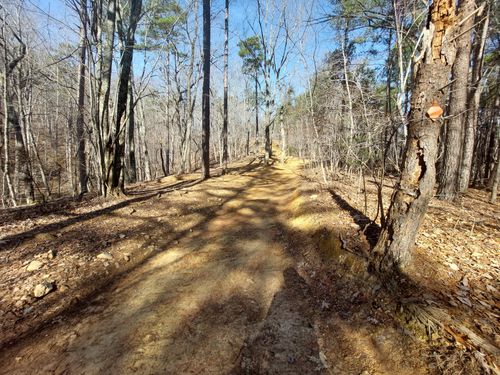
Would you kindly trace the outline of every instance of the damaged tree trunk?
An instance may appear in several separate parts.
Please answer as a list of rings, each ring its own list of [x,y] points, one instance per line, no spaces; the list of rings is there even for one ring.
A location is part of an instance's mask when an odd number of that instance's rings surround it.
[[[456,31],[454,0],[437,0],[430,6],[422,53],[415,66],[416,76],[411,101],[411,110],[409,115],[407,140],[401,175],[392,197],[387,219],[372,254],[372,267],[381,272],[386,272],[401,268],[408,264],[411,258],[411,249],[433,193],[436,172],[435,165],[438,147],[438,138],[441,126],[441,117],[446,97],[444,90],[447,86],[455,53],[451,43]]]

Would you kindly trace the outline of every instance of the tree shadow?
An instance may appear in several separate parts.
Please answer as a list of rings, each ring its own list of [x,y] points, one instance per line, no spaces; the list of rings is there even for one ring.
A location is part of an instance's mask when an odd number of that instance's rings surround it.
[[[290,267],[283,271],[284,281],[282,289],[275,294],[265,318],[261,324],[260,330],[251,334],[246,340],[239,354],[236,365],[232,369],[231,374],[300,374],[325,373],[321,363],[318,341],[314,328],[314,315],[311,309],[310,292],[307,284],[294,268]]]
[[[367,240],[372,248],[374,248],[378,240],[381,231],[381,227],[365,215],[362,212],[351,205],[333,190],[329,188],[330,195],[338,206],[349,213],[353,219],[355,223],[359,226],[359,230],[365,233]]]
[[[413,278],[408,270],[396,268],[382,272],[376,271],[368,258],[365,268],[365,272],[350,273],[351,279],[362,289],[373,295],[386,295],[400,311],[398,315],[401,320],[411,324],[417,335],[426,337],[432,342],[435,335],[442,341],[438,344],[443,348],[451,343],[461,342],[464,337],[469,341],[464,344],[469,347],[478,349],[494,357],[500,357],[500,349],[493,342],[491,336],[479,328],[475,322],[481,308],[483,304],[475,304],[468,306],[459,299],[458,305],[452,298],[454,286],[449,293],[431,285],[423,285],[420,281]],[[374,223],[359,210],[350,204],[334,191],[329,189],[330,196],[338,206],[350,214],[354,221],[366,235],[366,239],[372,249],[376,244],[381,230],[380,226]],[[387,264],[397,264],[390,253],[384,255]],[[442,350],[436,345],[436,351]],[[431,262],[436,260],[426,260]]]
[[[116,283],[131,272],[147,263],[151,258],[157,255],[157,251],[148,251],[151,240],[145,240],[143,245],[146,255],[141,257],[139,261],[134,260],[125,265],[121,265],[120,270],[113,272],[107,272],[99,278],[82,278],[82,282],[78,284],[78,294],[72,298],[54,292],[36,302],[37,309],[45,310],[42,316],[38,316],[36,321],[30,322],[33,316],[29,314],[16,317],[15,326],[20,327],[24,323],[29,322],[29,330],[24,331],[18,328],[14,331],[5,335],[6,339],[0,342],[0,347],[9,347],[28,335],[35,335],[46,328],[48,324],[55,319],[65,319],[76,315],[90,303],[97,296],[113,288]],[[116,211],[136,203],[143,203],[158,196],[158,191],[139,196],[115,204],[111,206],[79,215],[54,223],[43,225],[15,235],[5,237],[2,241],[3,250],[14,250],[23,242],[40,234],[59,230],[71,225],[88,221],[107,215],[118,217]],[[241,196],[248,187],[244,186],[240,189],[223,188],[229,193],[225,196],[217,196],[217,202],[207,202],[199,208],[179,211],[179,215],[197,215],[202,218],[198,223],[182,230],[176,229],[167,224],[161,224],[161,229],[165,231],[164,238],[157,242],[158,247],[165,251],[193,232],[203,231],[206,226],[213,219],[212,214],[226,203]],[[99,243],[106,240],[109,236],[100,232],[98,224],[94,230],[84,226],[89,241],[80,244],[78,251],[92,256],[99,247]],[[150,218],[139,218],[142,224],[131,229],[138,234],[143,232],[151,233],[160,227],[159,223]],[[185,181],[164,187],[160,191],[164,193],[172,192],[188,187],[193,187],[203,181],[198,179]],[[54,236],[53,240],[44,243],[41,248],[38,243],[31,252],[24,250],[23,257],[29,256],[34,252],[40,253],[47,245],[54,249],[54,244],[62,242],[66,238]],[[259,166],[258,165],[244,165],[243,171],[251,171]],[[113,238],[118,234],[121,228],[116,228]],[[60,306],[54,307],[54,303],[59,303],[63,300]],[[23,274],[21,278],[27,278],[29,274]]]
[[[63,229],[68,226],[86,221],[105,215],[113,213],[113,212],[133,204],[143,202],[155,197],[160,193],[167,193],[182,189],[187,187],[191,187],[199,184],[202,180],[189,180],[176,183],[175,184],[160,188],[151,193],[151,191],[146,192],[146,194],[138,192],[138,197],[125,200],[107,207],[79,215],[71,215],[72,217],[61,221],[38,226],[34,228],[17,234],[6,236],[2,239],[2,251],[8,250],[17,246],[24,241],[34,237],[38,234],[47,233]]]

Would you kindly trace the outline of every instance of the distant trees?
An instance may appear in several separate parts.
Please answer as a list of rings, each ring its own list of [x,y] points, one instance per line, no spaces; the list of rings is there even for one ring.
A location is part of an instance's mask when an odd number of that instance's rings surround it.
[[[255,127],[255,139],[258,140],[259,134],[259,82],[260,70],[264,59],[260,39],[258,36],[251,36],[238,43],[239,51],[239,55],[243,60],[243,73],[250,76],[254,81]]]
[[[16,181],[19,181],[24,187],[24,199],[27,204],[34,203],[35,195],[30,158],[27,146],[27,132],[23,130],[25,124],[21,123],[25,120],[20,111],[24,110],[21,103],[24,83],[20,80],[24,78],[22,63],[27,54],[27,46],[20,32],[10,24],[10,17],[5,10],[0,8],[3,12],[0,16],[0,42],[1,40],[3,66],[2,73],[3,121],[3,139],[4,157],[3,170],[4,190],[8,191],[11,204],[16,207],[19,200]],[[11,177],[11,158],[9,145],[11,132],[14,132],[14,178]]]

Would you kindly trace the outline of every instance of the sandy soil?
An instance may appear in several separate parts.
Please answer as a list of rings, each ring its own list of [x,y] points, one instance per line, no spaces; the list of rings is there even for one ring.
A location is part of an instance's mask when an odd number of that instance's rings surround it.
[[[384,303],[382,295],[371,295],[352,287],[367,281],[361,275],[358,281],[352,271],[363,266],[363,260],[349,262],[350,276],[342,279],[330,271],[335,266],[330,254],[321,252],[324,228],[321,220],[339,210],[319,203],[316,190],[306,185],[299,175],[302,163],[292,158],[284,165],[263,166],[259,160],[250,160],[233,168],[229,174],[198,183],[190,175],[177,182],[174,177],[136,187],[132,196],[120,201],[95,201],[60,209],[49,217],[45,214],[32,218],[28,228],[24,216],[2,227],[5,248],[0,276],[5,287],[2,296],[3,331],[0,374],[129,374],[364,374],[424,374],[430,372],[425,355],[427,348],[417,342],[391,315],[392,305]],[[38,300],[29,295],[33,285],[42,280],[51,280],[56,286],[55,291]],[[32,259],[42,259],[44,267],[30,273],[24,269]],[[104,250],[114,258],[104,261],[95,257]],[[56,250],[56,257],[46,257],[49,250]]]

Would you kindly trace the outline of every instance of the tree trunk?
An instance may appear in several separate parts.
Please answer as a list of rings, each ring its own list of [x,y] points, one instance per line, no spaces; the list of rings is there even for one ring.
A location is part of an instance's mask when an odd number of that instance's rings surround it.
[[[17,198],[14,189],[10,173],[9,135],[9,122],[10,124],[9,115],[9,111],[4,111],[3,143],[4,153],[4,165],[3,178],[6,184],[12,206],[17,207]],[[7,75],[6,73],[3,81],[3,107],[8,108],[10,104],[9,103],[7,92],[8,92]],[[7,71],[7,63],[6,67],[5,71]]]
[[[248,129],[247,134],[247,138],[245,148],[245,153],[247,157],[249,154],[250,138],[250,132]]]
[[[286,133],[284,117],[284,107],[282,106],[279,111],[279,121],[280,125],[281,141],[281,162],[283,165],[287,156],[287,144]]]
[[[79,186],[80,194],[84,194],[88,191],[87,186],[87,178],[88,180],[85,149],[84,126],[85,104],[85,90],[86,56],[87,16],[87,0],[80,0],[80,51],[78,73],[79,73],[78,92],[78,110],[76,122],[76,133],[78,146],[77,151]]]
[[[429,22],[425,31],[423,59],[416,68],[415,85],[411,100],[411,108],[408,125],[408,134],[401,176],[393,194],[386,223],[372,254],[372,265],[376,270],[386,272],[403,267],[408,264],[411,258],[411,249],[433,193],[435,181],[435,167],[438,137],[441,126],[439,108],[443,106],[446,98],[443,89],[448,83],[454,52],[448,42],[455,33],[455,12],[453,3],[449,0],[435,0],[429,9]]]
[[[128,146],[129,160],[128,179],[128,183],[133,183],[137,182],[137,163],[136,158],[135,135],[135,105],[133,91],[133,82],[132,77],[129,86],[128,112]]]
[[[498,147],[497,156],[497,158],[493,172],[493,176],[492,174],[493,179],[491,188],[490,203],[496,203],[496,202],[498,187],[500,179],[500,147]]]
[[[446,142],[444,152],[444,157],[442,161],[442,170],[440,176],[440,183],[437,195],[439,199],[450,201],[456,198],[458,187],[458,176],[460,161],[462,138],[462,131],[466,115],[468,99],[468,77],[471,46],[471,32],[474,24],[475,18],[469,16],[476,8],[475,0],[464,0],[460,3],[458,19],[464,20],[460,27],[460,36],[457,41],[457,52],[452,69],[452,83],[450,86],[449,109],[448,115],[450,118],[447,124]]]
[[[4,132],[5,164],[4,177],[7,183],[12,203],[15,207],[17,204],[17,198],[15,192],[15,186],[11,180],[9,170],[9,149],[8,144],[9,124],[14,132],[15,138],[15,153],[16,169],[18,173],[16,177],[23,183],[26,203],[31,205],[34,201],[34,187],[31,173],[29,157],[23,135],[18,112],[16,110],[14,103],[14,96],[11,89],[12,81],[12,76],[16,68],[26,55],[26,46],[20,37],[13,31],[14,38],[20,43],[17,56],[8,53],[6,43],[4,46],[4,85],[3,89],[4,103]],[[2,29],[2,37],[6,31]]]
[[[475,139],[475,134],[477,126],[481,91],[480,83],[482,74],[482,64],[485,45],[488,33],[489,15],[489,7],[486,11],[487,13],[482,23],[481,34],[477,31],[472,57],[472,69],[471,88],[468,97],[467,117],[464,128],[464,136],[458,181],[458,188],[459,192],[465,192],[469,186]],[[483,12],[479,12],[476,17],[481,17]],[[482,6],[486,6],[485,2]]]
[[[104,25],[100,25],[98,52],[100,65],[98,79],[98,112],[96,122],[98,134],[98,145],[100,156],[101,194],[107,195],[109,191],[109,186],[110,182],[108,174],[108,169],[111,164],[112,153],[108,151],[112,148],[113,141],[109,117],[109,102],[111,86],[111,78],[113,57],[116,13],[116,0],[109,0]],[[101,39],[103,31],[106,33],[104,40]]]
[[[113,127],[110,132],[106,146],[108,164],[106,166],[107,169],[106,182],[109,192],[116,194],[124,192],[123,179],[123,165],[125,146],[125,134],[122,122],[124,116],[127,108],[127,100],[131,74],[136,27],[140,17],[142,0],[129,0],[130,4],[130,12],[127,31],[123,29],[122,20],[118,18],[118,29],[122,43],[122,48],[119,65],[119,75],[117,91],[116,108],[116,112]]]
[[[206,179],[210,177],[210,108],[210,76],[211,32],[211,23],[210,0],[203,0],[203,76],[202,99],[202,179]]]
[[[255,140],[258,145],[259,124],[259,118],[258,91],[258,81],[257,70],[255,73],[255,121]]]
[[[19,116],[12,103],[12,99],[10,99],[7,109],[10,123],[14,131],[15,137],[15,155],[18,171],[18,179],[23,183],[26,203],[29,204],[33,204],[35,199],[34,194],[34,187],[31,172],[29,156],[26,148],[26,144],[21,127]]]
[[[139,140],[142,151],[143,162],[144,180],[148,181],[151,180],[151,165],[149,155],[149,151],[146,136],[145,115],[142,100],[138,100],[138,115],[140,116],[140,120],[137,123],[138,126]]]
[[[223,173],[225,173],[227,169],[228,157],[228,43],[229,35],[228,37],[229,29],[229,0],[225,0],[225,12],[224,35],[224,87],[223,110],[223,117],[222,140],[222,155]]]
[[[271,120],[271,94],[270,89],[271,91],[270,74],[270,68],[267,66],[265,66],[264,80],[265,82],[265,132],[264,137],[265,145],[264,150],[265,154],[264,155],[266,163],[269,161],[272,156],[272,148],[271,137],[270,132],[272,123]]]
[[[348,61],[346,51],[345,52],[347,41],[347,28],[346,26],[345,35],[342,41],[341,48],[342,46],[343,65],[345,85],[347,94],[348,101],[349,117],[349,131],[348,144],[350,148],[351,146],[354,135],[355,125],[353,111],[353,104],[349,81],[348,70]]]

